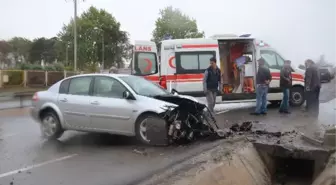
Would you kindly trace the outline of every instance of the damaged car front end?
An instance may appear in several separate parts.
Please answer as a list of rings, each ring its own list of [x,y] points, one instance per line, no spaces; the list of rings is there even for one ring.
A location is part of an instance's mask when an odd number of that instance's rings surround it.
[[[152,97],[155,99],[171,103],[173,105],[168,105],[162,108],[163,112],[159,114],[159,117],[152,118],[147,121],[147,138],[151,145],[166,145],[174,143],[184,143],[193,141],[199,138],[212,136],[219,137],[223,137],[222,131],[219,128],[213,115],[208,109],[206,105],[198,102],[197,100],[192,97],[177,95],[167,94],[169,95],[159,95]]]

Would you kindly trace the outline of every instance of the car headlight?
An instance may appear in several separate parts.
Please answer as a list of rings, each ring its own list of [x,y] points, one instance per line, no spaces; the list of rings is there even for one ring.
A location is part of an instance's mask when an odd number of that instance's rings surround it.
[[[166,105],[168,104],[161,106],[160,108],[164,110],[168,110],[176,107],[178,106],[172,105]]]

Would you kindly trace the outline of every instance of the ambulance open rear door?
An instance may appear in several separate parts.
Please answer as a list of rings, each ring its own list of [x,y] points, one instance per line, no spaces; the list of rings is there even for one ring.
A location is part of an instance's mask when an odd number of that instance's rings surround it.
[[[154,82],[159,83],[159,66],[158,61],[157,48],[155,43],[150,41],[135,41],[133,53],[133,58],[131,68],[132,66],[132,75],[141,76],[145,78]]]

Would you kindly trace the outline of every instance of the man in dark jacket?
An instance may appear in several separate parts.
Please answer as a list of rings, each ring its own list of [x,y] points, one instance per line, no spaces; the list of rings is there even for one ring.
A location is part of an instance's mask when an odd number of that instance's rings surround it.
[[[281,68],[280,77],[280,89],[281,87],[283,94],[283,98],[280,107],[279,112],[282,113],[289,114],[289,97],[290,89],[292,86],[292,74],[291,61],[287,60],[286,60],[282,69]]]
[[[216,59],[217,58],[214,57],[210,58],[210,65],[205,71],[203,81],[203,89],[206,97],[209,110],[210,110],[213,114],[216,101],[216,97],[221,80],[221,75],[220,68],[219,70],[216,63]]]
[[[270,81],[271,83],[272,77],[269,68],[268,69],[265,65],[265,60],[262,58],[261,57],[258,61],[259,65],[257,74],[256,79],[257,86],[256,93],[256,107],[255,112],[254,112],[250,114],[257,115],[266,115],[267,113],[267,97]]]
[[[319,97],[321,85],[320,78],[320,76],[318,68],[314,62],[311,60],[309,59],[305,61],[306,68],[305,75],[305,82],[306,102],[306,110],[312,113],[317,113],[318,115],[319,109]]]

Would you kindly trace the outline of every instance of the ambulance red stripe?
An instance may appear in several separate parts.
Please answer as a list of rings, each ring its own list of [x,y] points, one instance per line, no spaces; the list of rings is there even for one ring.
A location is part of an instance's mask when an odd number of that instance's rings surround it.
[[[203,74],[179,74],[177,75],[165,75],[167,81],[171,81],[186,82],[191,82],[202,81],[203,78]],[[293,73],[292,76],[294,81],[304,81],[304,79],[302,75]],[[157,76],[145,76],[146,79],[153,81],[159,81],[161,77]],[[278,72],[272,72],[272,79],[275,80],[279,80],[280,78],[280,73]]]

